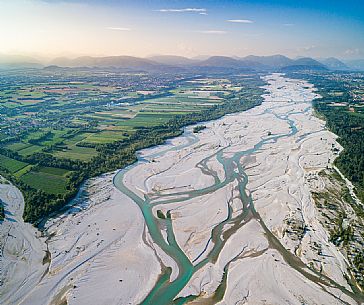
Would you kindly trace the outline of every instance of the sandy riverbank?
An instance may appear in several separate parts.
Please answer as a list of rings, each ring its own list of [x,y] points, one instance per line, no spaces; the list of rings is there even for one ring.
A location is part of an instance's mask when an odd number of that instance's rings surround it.
[[[335,135],[326,130],[324,122],[313,115],[311,102],[316,96],[312,86],[303,81],[290,80],[278,74],[265,77],[267,93],[263,104],[246,112],[230,115],[205,124],[207,128],[197,134],[194,141],[188,136],[178,137],[163,145],[140,151],[143,161],[126,171],[122,181],[128,189],[151,206],[153,214],[166,244],[170,244],[167,235],[167,220],[157,216],[170,214],[174,237],[180,248],[194,266],[193,274],[184,288],[175,293],[179,296],[199,296],[191,303],[202,304],[342,304],[356,304],[346,281],[347,261],[334,245],[328,241],[328,233],[318,220],[311,192],[321,187],[318,171],[331,165],[335,157],[333,147],[340,148]],[[38,254],[30,255],[28,267],[38,271],[33,275],[37,280],[30,280],[23,285],[25,293],[15,295],[22,304],[61,304],[64,299],[70,304],[138,304],[149,294],[165,267],[172,267],[171,282],[181,276],[179,262],[171,260],[149,233],[143,215],[134,201],[114,187],[111,174],[88,181],[77,203],[68,212],[46,224],[46,232],[52,236],[48,242],[52,260],[45,276],[41,277],[48,265],[41,265],[46,245],[44,239],[33,238]],[[16,271],[20,280],[32,271]],[[35,237],[36,231],[31,227],[24,231]],[[5,286],[15,287],[5,275]],[[246,182],[246,196],[241,187]],[[15,299],[7,304],[20,303]],[[3,189],[14,189],[10,185]],[[17,200],[7,199],[13,204]]]
[[[0,296],[0,304],[16,304],[26,296],[29,291],[37,284],[47,269],[48,265],[44,260],[47,248],[45,243],[39,231],[29,224],[24,222],[22,217],[24,208],[24,201],[20,191],[4,179],[0,177],[1,181],[0,188],[0,200],[4,203],[5,215],[5,220],[0,223],[0,241],[1,245],[0,262],[1,273]]]
[[[13,273],[16,277],[5,275],[6,287],[11,287],[8,296],[2,300],[1,304],[60,304],[67,299],[69,304],[134,304],[142,299],[152,287],[160,272],[160,266],[152,251],[143,241],[146,234],[142,216],[137,206],[113,187],[112,180],[113,175],[106,175],[87,182],[77,202],[63,215],[46,223],[46,233],[52,236],[48,242],[49,249],[51,256],[51,263],[38,270],[42,265],[44,250],[38,256],[34,245],[30,250],[27,244],[23,245],[32,260],[26,264],[36,271],[32,278],[28,278],[31,272],[24,268],[24,264],[19,262],[19,256],[17,256],[17,266]],[[36,244],[42,250],[46,248],[45,239],[34,239]],[[27,224],[30,235],[37,231]],[[26,293],[21,294],[16,285],[21,286]],[[15,192],[15,187],[5,186]],[[16,202],[14,197],[9,202]],[[29,232],[21,228],[21,232]],[[20,197],[18,202],[23,203]]]

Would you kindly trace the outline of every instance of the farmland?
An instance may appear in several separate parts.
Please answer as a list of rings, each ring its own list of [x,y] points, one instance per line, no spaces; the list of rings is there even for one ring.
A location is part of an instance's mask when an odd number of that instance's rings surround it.
[[[11,173],[15,173],[23,168],[27,165],[27,163],[10,158],[3,155],[0,155],[0,163],[1,168]]]
[[[12,70],[0,72],[0,162],[0,173],[8,178],[22,190],[26,201],[25,218],[34,223],[61,207],[75,195],[81,182],[87,178],[122,167],[135,161],[135,151],[143,147],[161,143],[168,137],[178,135],[184,125],[219,117],[227,113],[243,110],[260,103],[261,82],[258,74],[224,75],[212,75],[208,77],[200,75],[182,74],[149,74],[145,73],[73,69],[46,68],[41,70]]]

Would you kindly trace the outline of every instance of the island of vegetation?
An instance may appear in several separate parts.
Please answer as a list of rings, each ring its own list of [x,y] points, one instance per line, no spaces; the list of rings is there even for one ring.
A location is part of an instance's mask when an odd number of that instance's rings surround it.
[[[205,129],[207,127],[204,125],[199,125],[195,127],[194,126],[193,131],[195,133],[197,133]]]
[[[3,221],[5,217],[4,204],[0,199],[0,221]]]

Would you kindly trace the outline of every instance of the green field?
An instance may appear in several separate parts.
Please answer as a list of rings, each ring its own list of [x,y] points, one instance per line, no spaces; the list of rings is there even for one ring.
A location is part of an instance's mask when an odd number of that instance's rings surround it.
[[[0,167],[4,168],[5,169],[11,173],[15,173],[23,168],[28,165],[27,163],[13,159],[7,157],[2,155],[0,155]]]
[[[202,78],[194,74],[154,73],[71,69],[59,70],[38,69],[22,71],[0,71],[1,84],[0,89],[1,127],[0,144],[0,173],[6,174],[23,192],[26,203],[24,219],[35,223],[52,211],[56,211],[76,195],[78,187],[84,180],[125,166],[135,161],[135,151],[141,148],[160,144],[168,138],[179,135],[183,126],[218,117],[227,113],[244,110],[257,104],[262,90],[258,89],[262,84],[258,75],[213,77]]]
[[[41,167],[37,170],[40,172],[57,176],[61,176],[65,177],[71,172],[67,170],[66,169],[50,167]]]
[[[67,181],[64,177],[43,172],[35,171],[30,171],[30,172],[22,176],[21,179],[26,184],[35,189],[40,189],[47,193],[52,194],[61,194],[66,192]]]
[[[101,131],[103,132],[89,134],[82,142],[92,143],[97,144],[102,144],[111,143],[115,141],[119,141],[125,139],[125,137],[122,132],[114,131]]]
[[[41,151],[44,147],[36,145],[31,145],[27,147],[18,151],[19,154],[23,156],[28,156]]]
[[[14,176],[17,178],[19,178],[29,172],[33,167],[33,166],[29,164],[29,165],[26,166],[18,171],[14,173]]]
[[[15,152],[19,151],[28,147],[32,145],[31,144],[20,142],[17,142],[10,144],[5,147]]]
[[[98,154],[94,148],[84,147],[80,147],[75,145],[71,145],[59,150],[55,150],[52,154],[54,156],[60,158],[68,159],[86,161],[88,161]]]

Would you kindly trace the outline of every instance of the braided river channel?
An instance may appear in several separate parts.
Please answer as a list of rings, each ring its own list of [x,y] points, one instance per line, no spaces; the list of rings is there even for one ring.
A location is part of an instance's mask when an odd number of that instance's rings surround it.
[[[286,277],[292,279],[299,278],[299,286],[311,286],[303,289],[314,291],[318,300],[322,297],[329,304],[331,299],[338,303],[363,301],[362,296],[354,292],[338,280],[309,266],[306,261],[288,247],[289,242],[278,233],[280,224],[265,220],[271,208],[279,212],[281,205],[271,193],[278,195],[287,186],[287,194],[277,200],[283,201],[290,197],[303,209],[301,201],[307,200],[306,186],[299,181],[304,173],[293,173],[291,166],[297,171],[304,170],[290,159],[289,151],[294,149],[299,159],[305,157],[302,143],[316,135],[322,136],[327,132],[313,115],[311,102],[316,96],[312,86],[302,81],[291,80],[277,74],[266,77],[268,82],[265,100],[262,105],[241,114],[228,115],[219,120],[205,123],[207,128],[198,134],[193,134],[188,127],[179,141],[141,152],[139,162],[117,174],[114,179],[114,185],[138,205],[145,220],[150,245],[154,247],[162,265],[162,273],[153,287],[141,304],[213,304],[217,303],[236,304],[236,297],[226,298],[237,293],[231,288],[239,289],[239,277],[229,273],[239,265],[247,266],[251,260],[258,261],[269,252],[276,256],[275,263],[279,261],[292,274]],[[256,207],[255,199],[263,202],[262,195],[254,196],[253,191],[260,192],[264,183],[265,195],[278,203],[276,207],[262,203]],[[276,274],[270,280],[272,265],[265,270],[268,282],[277,280]],[[239,243],[237,238],[233,244],[229,243],[238,233],[243,241],[246,235],[246,241]],[[307,121],[316,122],[317,127],[305,129]],[[314,234],[323,228],[310,230],[311,238],[323,238]],[[250,186],[251,176],[262,181]],[[270,185],[274,180],[282,178],[282,174],[288,176],[274,185]],[[288,184],[291,181],[295,184],[296,194]],[[168,265],[166,256],[175,263]],[[319,224],[309,223],[308,228],[314,226]],[[258,238],[254,244],[254,233]],[[285,207],[279,213],[286,213]],[[303,215],[304,221],[311,222]],[[260,214],[260,206],[264,215]]]
[[[333,162],[342,148],[336,140],[337,136],[326,129],[324,121],[316,116],[311,103],[318,96],[313,85],[302,80],[290,79],[281,73],[263,77],[266,90],[262,104],[244,112],[227,115],[217,120],[201,123],[207,127],[194,134],[192,126],[186,127],[182,136],[171,139],[162,145],[138,151],[138,162],[124,169],[89,180],[82,187],[78,195],[62,213],[46,221],[42,233],[22,220],[24,201],[20,190],[8,183],[0,184],[0,197],[13,217],[2,222],[3,245],[0,259],[1,279],[0,304],[43,305],[104,305],[114,304],[123,305],[218,304],[222,305],[263,304],[328,304],[364,304],[363,294],[355,285],[348,259],[330,240],[330,234],[323,222],[312,194],[327,190],[327,180],[319,172],[333,168]]]

